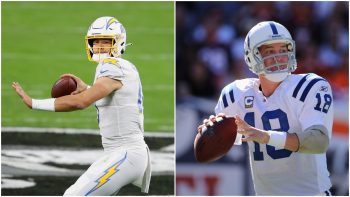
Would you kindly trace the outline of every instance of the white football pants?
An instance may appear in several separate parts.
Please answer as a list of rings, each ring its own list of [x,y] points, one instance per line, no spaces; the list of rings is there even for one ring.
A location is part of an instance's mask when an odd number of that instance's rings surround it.
[[[77,196],[96,195],[101,196],[105,196],[115,194],[119,191],[120,188],[130,183],[140,186],[149,163],[149,151],[147,147],[136,147],[134,148],[118,148],[118,150],[112,152],[106,153],[100,158],[92,164],[84,174],[80,176],[78,180],[71,186],[65,191],[64,195]],[[147,186],[147,192],[148,190],[148,184]]]

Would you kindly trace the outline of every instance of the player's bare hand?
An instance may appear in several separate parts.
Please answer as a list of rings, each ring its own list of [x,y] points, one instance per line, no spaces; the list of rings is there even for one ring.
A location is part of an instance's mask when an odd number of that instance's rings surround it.
[[[236,115],[235,118],[235,122],[237,126],[237,132],[245,136],[242,139],[243,142],[254,141],[263,144],[267,144],[269,140],[269,136],[267,132],[263,130],[261,130],[251,126],[246,122]]]
[[[13,82],[12,85],[12,87],[21,98],[26,105],[30,108],[32,108],[32,100],[26,93],[18,82]]]
[[[203,120],[203,124],[199,125],[197,129],[197,131],[201,134],[206,127],[211,126],[218,120],[221,118],[225,117],[226,115],[224,113],[220,113],[215,116],[213,115],[210,115],[209,119],[205,119]]]
[[[78,77],[72,74],[71,74],[67,73],[69,74],[64,74],[59,77],[63,77],[67,76],[72,77],[77,83],[77,89],[70,94],[73,95],[74,95],[82,92],[86,90],[88,86],[87,85],[87,84]]]

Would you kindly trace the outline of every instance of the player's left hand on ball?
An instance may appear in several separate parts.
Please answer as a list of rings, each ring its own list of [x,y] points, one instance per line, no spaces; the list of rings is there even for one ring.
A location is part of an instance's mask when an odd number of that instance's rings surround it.
[[[22,99],[25,104],[30,108],[32,108],[32,100],[26,93],[18,82],[13,82],[12,85],[12,87],[16,92]]]
[[[269,136],[267,132],[263,130],[261,130],[251,126],[246,122],[236,115],[235,118],[235,122],[237,126],[237,132],[245,136],[242,139],[242,141],[245,142],[251,141],[255,141],[262,144],[267,144],[269,140]]]
[[[88,86],[87,85],[85,82],[78,77],[72,74],[64,74],[59,77],[63,77],[67,76],[71,77],[76,81],[77,85],[77,86],[76,90],[71,93],[71,95],[74,95],[82,92],[86,90]]]

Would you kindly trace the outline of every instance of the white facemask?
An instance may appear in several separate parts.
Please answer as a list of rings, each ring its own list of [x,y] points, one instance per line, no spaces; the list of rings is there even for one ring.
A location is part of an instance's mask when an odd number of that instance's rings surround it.
[[[92,60],[97,62],[101,62],[102,61],[106,58],[110,57],[111,56],[107,53],[101,53],[99,54],[93,54],[92,56]]]
[[[269,80],[273,82],[280,82],[287,78],[287,76],[291,73],[285,72],[281,72],[279,73],[275,73],[265,74],[265,77]]]

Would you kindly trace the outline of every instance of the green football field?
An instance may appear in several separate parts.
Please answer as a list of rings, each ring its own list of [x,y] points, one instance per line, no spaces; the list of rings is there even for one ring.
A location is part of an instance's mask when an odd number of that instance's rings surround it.
[[[81,111],[58,113],[30,110],[25,106],[11,87],[12,81],[18,81],[31,97],[39,99],[49,98],[52,85],[62,73],[72,73],[80,77],[88,84],[92,84],[95,72],[96,63],[88,62],[85,51],[85,36],[88,28],[95,19],[102,16],[114,16],[123,24],[127,32],[127,43],[131,42],[133,45],[128,47],[124,58],[134,63],[138,69],[142,80],[144,97],[145,131],[162,131],[173,132],[174,128],[174,2],[2,2],[2,26],[1,93],[1,113],[2,127],[9,126],[27,127],[98,128],[96,117],[96,111],[93,106]]]

